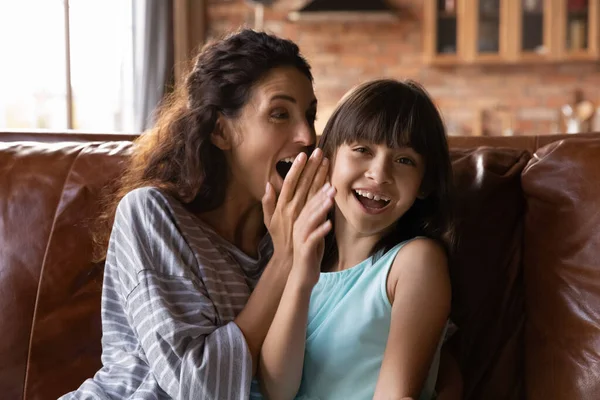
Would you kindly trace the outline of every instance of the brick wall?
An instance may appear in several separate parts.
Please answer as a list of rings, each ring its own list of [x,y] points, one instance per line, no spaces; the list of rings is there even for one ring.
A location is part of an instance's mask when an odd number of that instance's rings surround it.
[[[575,90],[582,90],[585,98],[600,105],[600,64],[592,62],[548,65],[489,66],[431,67],[424,65],[422,56],[423,42],[422,26],[423,8],[421,0],[393,0],[400,16],[395,22],[360,22],[328,23],[288,22],[287,12],[300,8],[306,2],[302,0],[276,0],[274,5],[265,11],[265,30],[290,39],[296,42],[313,67],[316,94],[319,100],[318,131],[320,132],[337,101],[349,88],[362,81],[379,77],[410,78],[419,81],[426,87],[441,109],[451,134],[471,134],[481,108],[506,107],[515,118],[516,134],[547,134],[560,130],[557,120],[558,110],[563,104],[573,102]],[[252,27],[254,23],[254,9],[244,0],[212,0],[208,12],[210,36],[218,36],[227,31],[244,25]]]

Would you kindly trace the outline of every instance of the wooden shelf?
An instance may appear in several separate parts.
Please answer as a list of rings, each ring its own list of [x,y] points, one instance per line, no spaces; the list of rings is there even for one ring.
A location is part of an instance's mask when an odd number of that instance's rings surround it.
[[[569,11],[567,14],[567,15],[569,19],[576,18],[586,19],[586,21],[589,17],[589,12],[586,10],[582,11]]]
[[[592,61],[599,60],[597,56],[588,52],[590,51],[582,50],[570,51],[567,49],[564,54],[559,61],[567,61],[565,62],[574,61]]]
[[[457,18],[457,14],[456,12],[438,11],[437,16],[441,19],[455,19]]]
[[[523,14],[523,16],[530,17],[543,18],[544,14],[544,12],[542,11],[524,11]]]

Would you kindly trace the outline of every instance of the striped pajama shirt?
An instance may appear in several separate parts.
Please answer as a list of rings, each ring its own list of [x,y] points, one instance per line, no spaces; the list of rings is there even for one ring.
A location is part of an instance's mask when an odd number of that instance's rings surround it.
[[[184,208],[182,204],[155,188],[147,187],[132,191],[123,198],[117,209],[106,260],[102,298],[102,368],[75,391],[65,395],[60,399],[248,399],[251,391],[252,373],[251,355],[243,335],[233,320],[243,308],[272,252],[271,243],[267,235],[260,243],[258,259],[252,259],[221,237]]]

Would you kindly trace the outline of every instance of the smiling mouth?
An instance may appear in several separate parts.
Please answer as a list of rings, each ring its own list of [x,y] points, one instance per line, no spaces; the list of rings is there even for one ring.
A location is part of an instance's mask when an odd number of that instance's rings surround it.
[[[384,209],[390,204],[391,200],[387,198],[378,196],[365,191],[359,190],[352,190],[353,194],[358,201],[367,209],[375,210],[379,211]]]

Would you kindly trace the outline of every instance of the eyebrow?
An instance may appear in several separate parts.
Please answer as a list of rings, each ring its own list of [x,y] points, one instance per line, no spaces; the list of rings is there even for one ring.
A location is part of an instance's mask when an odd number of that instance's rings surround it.
[[[271,101],[279,99],[286,100],[291,102],[295,104],[297,103],[297,100],[293,97],[288,95],[282,94],[278,94],[271,97]],[[310,106],[316,106],[317,102],[317,100],[316,98],[311,101]]]
[[[297,100],[293,97],[288,95],[282,94],[278,94],[271,97],[271,101],[278,99],[280,99],[289,101],[293,103],[297,103]]]

